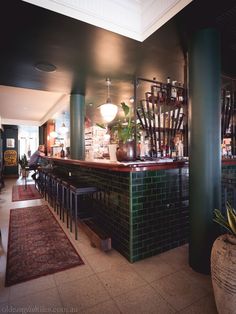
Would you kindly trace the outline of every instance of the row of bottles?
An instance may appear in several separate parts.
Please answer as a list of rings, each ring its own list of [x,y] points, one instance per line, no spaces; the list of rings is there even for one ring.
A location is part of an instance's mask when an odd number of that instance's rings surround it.
[[[157,142],[157,153],[153,151],[152,152],[150,140],[147,136],[141,136],[139,148],[139,154],[141,159],[144,158],[150,157],[155,158],[163,158],[167,157],[172,158],[183,158],[184,156],[184,146],[181,137],[177,135],[171,144],[172,145],[167,145],[162,142],[160,148]]]
[[[171,81],[170,77],[167,77],[167,84],[162,84],[158,82],[156,83],[155,84],[156,78],[153,78],[154,83],[151,87],[151,91],[154,98],[157,102],[164,103],[168,103],[170,102],[178,104],[183,104],[185,100],[184,89],[181,83],[179,83],[175,80]]]

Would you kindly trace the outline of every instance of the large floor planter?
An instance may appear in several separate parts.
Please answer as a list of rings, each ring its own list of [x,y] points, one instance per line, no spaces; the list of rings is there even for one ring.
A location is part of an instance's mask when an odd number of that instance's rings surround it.
[[[236,314],[236,237],[225,234],[217,238],[214,243],[211,254],[211,272],[212,282],[214,293],[217,309],[219,314]]]

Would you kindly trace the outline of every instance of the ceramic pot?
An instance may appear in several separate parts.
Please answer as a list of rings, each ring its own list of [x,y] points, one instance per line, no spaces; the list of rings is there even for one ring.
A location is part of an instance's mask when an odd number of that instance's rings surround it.
[[[119,145],[119,146],[116,152],[117,160],[120,161],[133,161],[135,160],[134,151],[134,141],[132,140],[130,141],[128,141],[125,143],[120,142]]]
[[[236,314],[236,237],[231,235],[224,234],[218,237],[215,241],[212,248],[211,255],[211,274],[212,282],[214,293],[217,309],[219,314]]]

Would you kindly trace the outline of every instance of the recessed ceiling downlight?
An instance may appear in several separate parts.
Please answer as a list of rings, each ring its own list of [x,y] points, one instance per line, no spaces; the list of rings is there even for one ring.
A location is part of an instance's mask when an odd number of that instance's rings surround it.
[[[47,72],[53,72],[57,70],[55,69],[57,69],[55,65],[45,62],[37,62],[39,63],[35,64],[35,68],[40,71]]]

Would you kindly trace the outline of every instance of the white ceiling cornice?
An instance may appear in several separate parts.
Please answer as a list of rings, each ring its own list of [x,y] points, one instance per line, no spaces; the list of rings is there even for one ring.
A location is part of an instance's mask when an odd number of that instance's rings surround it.
[[[193,0],[147,0],[143,1],[135,0],[66,0],[22,0],[30,3],[85,22],[136,40],[143,41],[192,1]]]
[[[142,42],[179,12],[193,0],[147,0],[143,2],[141,22],[142,24],[141,28],[142,32],[141,36]]]
[[[27,120],[12,119],[8,119],[2,118],[1,120],[2,125],[20,125],[35,126],[39,126],[41,125],[39,121]]]

